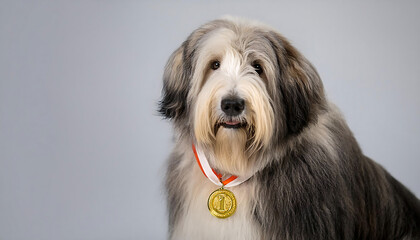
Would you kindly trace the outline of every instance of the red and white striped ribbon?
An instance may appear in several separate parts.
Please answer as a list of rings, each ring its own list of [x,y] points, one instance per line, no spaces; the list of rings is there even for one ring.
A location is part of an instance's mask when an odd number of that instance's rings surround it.
[[[231,175],[224,180],[222,180],[223,175],[218,173],[213,169],[211,168],[205,155],[203,151],[199,148],[192,144],[192,147],[195,157],[200,168],[203,173],[210,181],[219,186],[226,187],[233,187],[238,185],[244,182],[250,178],[251,177],[243,178],[233,175]]]

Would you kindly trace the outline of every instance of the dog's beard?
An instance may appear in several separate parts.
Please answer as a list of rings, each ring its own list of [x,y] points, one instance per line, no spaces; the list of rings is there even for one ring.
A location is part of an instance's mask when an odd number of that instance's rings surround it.
[[[214,167],[233,174],[242,175],[246,174],[248,167],[248,163],[247,144],[249,135],[245,127],[231,128],[220,126],[216,133],[216,137],[215,141],[213,145],[214,153],[217,160],[218,161],[214,161]]]
[[[254,138],[253,123],[249,121],[244,117],[238,118],[224,117],[220,117],[210,122],[205,122],[209,119],[202,118],[201,125],[202,127],[207,126],[204,131],[198,131],[204,129],[196,128],[196,139],[201,147],[202,147],[209,157],[210,165],[216,170],[221,173],[227,173],[242,176],[247,176],[252,167],[250,164],[250,158],[252,154],[252,151],[250,147]],[[209,127],[210,124],[214,127]],[[203,133],[200,136],[199,133]]]

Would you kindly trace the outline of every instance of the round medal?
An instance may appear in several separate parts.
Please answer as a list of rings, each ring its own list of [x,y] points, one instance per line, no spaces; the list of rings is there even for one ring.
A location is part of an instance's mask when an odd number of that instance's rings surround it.
[[[219,189],[218,189],[212,193],[209,197],[208,202],[208,207],[211,214],[216,217],[221,218],[226,218],[231,216],[236,210],[236,200],[234,194],[230,191],[223,188]]]

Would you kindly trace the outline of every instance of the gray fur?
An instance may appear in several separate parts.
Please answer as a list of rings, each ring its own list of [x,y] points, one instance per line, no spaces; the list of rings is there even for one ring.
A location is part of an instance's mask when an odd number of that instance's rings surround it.
[[[270,58],[276,72],[267,82],[268,86],[275,85],[269,91],[273,109],[276,114],[276,123],[271,143],[258,153],[265,165],[246,184],[255,184],[254,208],[249,209],[262,230],[262,239],[420,239],[420,202],[414,195],[380,166],[364,155],[344,120],[334,106],[327,101],[321,81],[314,67],[281,35],[270,29],[259,25],[245,27],[231,20],[216,20],[205,25],[193,32],[169,60],[165,71],[163,95],[159,111],[166,117],[174,120],[177,137],[175,149],[169,159],[166,183],[169,217],[169,228],[171,236],[177,221],[184,212],[185,192],[185,173],[192,170],[192,165],[183,163],[183,159],[193,159],[189,147],[194,138],[191,126],[190,99],[194,97],[189,97],[193,70],[195,72],[196,52],[200,50],[200,40],[213,30],[227,27],[238,34],[238,41],[235,46],[242,52],[253,48],[253,54],[262,53]]]

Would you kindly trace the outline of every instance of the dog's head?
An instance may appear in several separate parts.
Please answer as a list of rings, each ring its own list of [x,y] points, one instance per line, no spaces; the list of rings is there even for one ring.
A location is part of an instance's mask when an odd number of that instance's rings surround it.
[[[236,19],[224,19],[210,22],[195,30],[181,46],[172,54],[165,69],[163,95],[160,105],[160,114],[173,120],[177,129],[190,135],[198,144],[212,150],[221,159],[236,155],[248,158],[258,152],[283,143],[291,136],[296,136],[309,124],[314,121],[325,100],[322,83],[314,67],[283,37],[271,29],[262,25]]]

